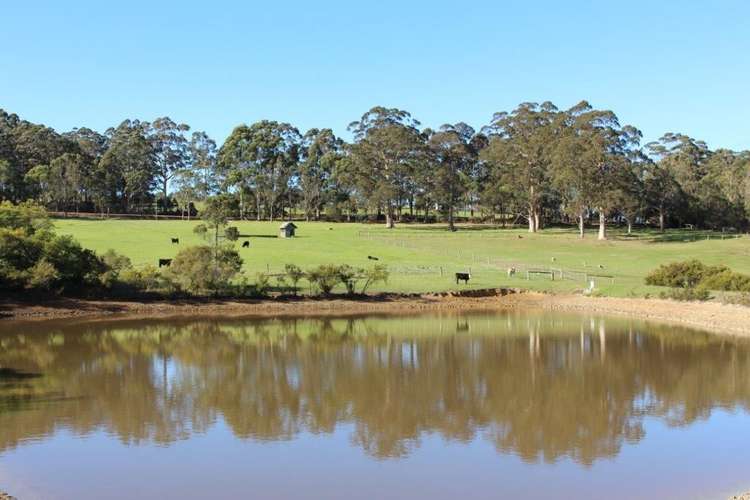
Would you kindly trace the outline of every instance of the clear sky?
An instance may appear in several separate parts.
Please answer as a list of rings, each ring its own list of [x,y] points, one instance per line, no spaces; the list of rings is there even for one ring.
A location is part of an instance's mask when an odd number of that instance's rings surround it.
[[[495,111],[510,110],[520,102],[549,100],[564,109],[584,98],[597,107],[615,110],[621,121],[639,127],[648,141],[667,131],[682,132],[707,141],[711,148],[750,149],[750,1],[632,0],[624,2],[600,1],[364,1],[158,1],[90,2],[72,1],[3,1],[0,10],[0,107],[62,131],[83,125],[102,131],[126,118],[152,119],[164,115],[206,131],[220,143],[235,125],[265,119],[288,121],[303,131],[312,127],[330,127],[344,136],[347,124],[374,105],[404,108],[427,127],[462,120],[478,128],[487,123]]]

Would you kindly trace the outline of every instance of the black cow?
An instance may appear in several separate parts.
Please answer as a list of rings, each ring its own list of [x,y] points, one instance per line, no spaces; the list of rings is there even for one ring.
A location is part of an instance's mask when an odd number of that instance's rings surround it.
[[[179,244],[179,238],[171,238],[171,243],[174,244]]]
[[[377,257],[368,255],[368,257],[367,255],[368,260],[378,261],[380,259]]]
[[[242,248],[249,248],[250,244],[250,242],[248,241],[244,241],[242,244]]]
[[[158,267],[170,266],[172,262],[172,259],[160,259],[162,258],[158,259]]]
[[[471,277],[470,273],[455,273],[456,283],[457,284],[459,284],[459,281],[464,281],[465,284],[467,284]]]

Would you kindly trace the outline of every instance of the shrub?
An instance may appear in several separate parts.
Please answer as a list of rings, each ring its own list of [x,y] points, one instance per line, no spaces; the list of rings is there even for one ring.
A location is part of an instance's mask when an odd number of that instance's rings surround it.
[[[325,295],[330,294],[333,289],[341,280],[338,266],[332,265],[321,265],[316,268],[312,269],[307,272],[307,277],[311,284],[312,285]]]
[[[389,276],[389,272],[386,265],[382,264],[377,264],[370,268],[364,271],[364,276],[365,282],[362,289],[362,293],[364,294],[369,286],[374,283],[379,282],[387,283]]]
[[[697,260],[691,260],[663,265],[647,275],[645,284],[678,288],[700,288],[708,290],[731,291],[750,291],[750,276],[734,272],[725,266],[708,266]]]
[[[29,235],[44,231],[51,231],[52,225],[44,208],[32,202],[25,202],[15,205],[9,201],[5,201],[0,204],[0,227],[10,229],[22,229]]]
[[[231,241],[235,241],[239,239],[240,235],[239,229],[237,227],[231,226],[232,227],[227,227],[224,232],[225,238]]]
[[[341,282],[345,287],[348,294],[354,294],[357,280],[361,276],[362,270],[354,268],[348,265],[344,264],[337,267],[337,273],[338,277]]]
[[[285,264],[285,274],[291,284],[293,294],[296,295],[298,291],[298,283],[305,275],[301,268],[293,264]]]
[[[265,296],[270,288],[270,278],[268,274],[264,273],[256,273],[255,289],[255,293],[260,296]]]
[[[55,237],[45,243],[44,250],[44,256],[55,268],[59,275],[57,281],[60,286],[67,289],[78,288],[97,284],[99,280],[99,275],[105,271],[105,265],[96,255],[93,251],[84,248],[69,235]]]
[[[167,276],[182,289],[198,294],[208,292],[215,294],[228,288],[231,281],[240,271],[242,266],[242,260],[236,250],[220,247],[214,248],[207,246],[193,246],[181,250],[173,260],[168,272]]]
[[[700,286],[710,290],[750,292],[750,276],[732,272],[731,270],[726,269],[713,275],[707,276],[700,282]]]
[[[710,294],[708,290],[704,288],[694,288],[690,287],[688,288],[674,288],[666,292],[661,293],[661,298],[667,298],[682,301],[705,301],[710,298]]]
[[[110,249],[101,256],[101,260],[105,268],[104,272],[101,273],[99,277],[101,283],[105,286],[109,288],[113,287],[118,282],[123,271],[132,268],[132,262],[128,257],[117,253],[114,250]]]
[[[27,283],[29,287],[45,290],[50,290],[59,279],[59,275],[56,268],[44,258],[40,260],[29,270]]]
[[[152,265],[147,265],[139,269],[128,268],[121,271],[119,278],[122,283],[138,290],[153,291],[175,288],[171,281],[164,277],[156,267]]]
[[[650,285],[687,288],[695,287],[707,276],[727,270],[727,268],[722,266],[718,267],[707,266],[698,260],[693,259],[688,261],[671,263],[663,265],[648,274],[645,279],[646,284]]]

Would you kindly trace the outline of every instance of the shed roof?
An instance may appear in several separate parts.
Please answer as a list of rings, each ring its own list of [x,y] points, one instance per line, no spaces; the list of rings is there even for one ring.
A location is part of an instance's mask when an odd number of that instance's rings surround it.
[[[279,228],[282,229],[289,227],[292,228],[297,228],[297,227],[293,222],[289,221],[280,225]]]

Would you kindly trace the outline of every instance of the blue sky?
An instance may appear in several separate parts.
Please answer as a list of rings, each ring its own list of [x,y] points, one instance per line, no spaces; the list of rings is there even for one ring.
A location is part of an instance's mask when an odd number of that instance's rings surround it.
[[[312,127],[330,127],[345,136],[346,125],[375,104],[407,109],[427,127],[462,120],[478,128],[487,123],[495,111],[510,110],[520,102],[549,100],[564,109],[584,98],[597,107],[615,110],[621,121],[639,127],[648,141],[667,131],[682,132],[707,141],[711,148],[750,149],[750,1],[537,1],[411,2],[407,0],[368,2],[251,2],[164,2],[160,1],[90,2],[72,1],[4,2],[0,14],[0,107],[63,131],[79,125],[102,130],[127,118],[151,119],[166,115],[206,131],[221,142],[235,125],[266,118],[290,122],[303,131]]]

